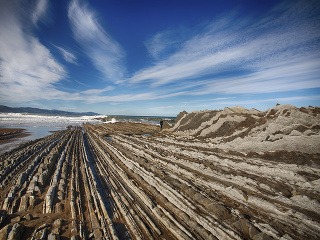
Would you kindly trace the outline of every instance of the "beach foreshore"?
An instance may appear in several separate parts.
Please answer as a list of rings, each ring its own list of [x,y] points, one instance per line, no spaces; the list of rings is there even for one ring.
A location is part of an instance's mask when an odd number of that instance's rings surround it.
[[[160,126],[137,123],[86,124],[55,132],[50,136],[26,143],[0,156],[0,234],[7,236],[18,231],[22,239],[38,239],[45,235],[52,238],[74,239],[81,238],[135,239],[320,239],[320,156],[318,119],[320,115],[313,109],[298,109],[287,106],[276,108],[268,112],[248,112],[239,108],[231,108],[213,112],[180,113],[173,128],[160,130]],[[242,144],[256,141],[255,147],[235,146],[242,138]],[[290,139],[288,146],[282,147],[286,139]],[[305,148],[294,147],[305,144]]]
[[[0,144],[2,144],[14,141],[15,140],[18,138],[22,138],[30,135],[30,133],[28,133],[27,134],[26,129],[18,128],[0,128]]]

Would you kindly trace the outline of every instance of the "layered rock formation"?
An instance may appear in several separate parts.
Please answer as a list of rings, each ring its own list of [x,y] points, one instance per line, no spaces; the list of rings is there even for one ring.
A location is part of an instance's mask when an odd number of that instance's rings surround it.
[[[315,108],[295,108],[291,106],[278,106],[265,112],[240,108],[227,108],[222,111],[207,111],[191,113],[182,113],[178,116],[176,125],[171,129],[162,131],[157,127],[129,123],[92,125],[57,132],[46,138],[28,143],[0,157],[0,236],[5,239],[218,239],[320,239],[320,190],[319,119],[319,110]]]
[[[224,149],[232,149],[245,152],[254,152],[259,150],[264,151],[274,151],[278,150],[293,151],[298,151],[308,153],[315,153],[319,152],[320,146],[320,108],[311,107],[305,108],[306,107],[299,108],[289,105],[279,105],[264,112],[253,109],[249,110],[241,107],[226,108],[219,111],[201,111],[189,113],[183,112],[179,114],[176,123],[171,130],[176,136],[205,139],[207,142],[211,142],[217,147]]]

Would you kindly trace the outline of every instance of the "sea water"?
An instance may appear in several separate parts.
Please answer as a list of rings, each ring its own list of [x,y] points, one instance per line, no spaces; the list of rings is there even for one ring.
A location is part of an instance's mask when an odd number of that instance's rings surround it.
[[[8,151],[17,146],[28,141],[33,140],[44,137],[50,135],[53,131],[57,131],[66,129],[69,125],[77,126],[81,125],[86,122],[94,123],[100,123],[100,121],[95,119],[96,116],[85,116],[77,117],[59,116],[37,115],[32,114],[10,113],[0,113],[0,128],[16,128],[25,129],[25,131],[28,135],[25,137],[20,138],[16,138],[11,141],[7,143],[0,144],[0,154],[4,152],[4,151]]]
[[[34,114],[12,113],[0,113],[0,128],[18,128],[25,129],[29,135],[25,137],[20,138],[16,138],[8,143],[0,144],[0,154],[6,151],[8,151],[19,145],[28,141],[48,136],[54,131],[65,130],[69,125],[76,126],[80,126],[85,123],[97,124],[100,123],[132,122],[137,122],[158,125],[160,120],[162,119],[170,123],[174,121],[174,117],[148,116],[126,116],[122,115],[102,116],[103,115],[95,116],[79,116],[81,117],[73,116],[60,116],[38,115]]]

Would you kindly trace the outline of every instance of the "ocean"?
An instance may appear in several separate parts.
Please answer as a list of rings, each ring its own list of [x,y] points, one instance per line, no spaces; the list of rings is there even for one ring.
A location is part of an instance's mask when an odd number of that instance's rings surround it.
[[[18,128],[25,129],[29,135],[25,137],[16,139],[12,142],[0,144],[0,154],[28,141],[33,140],[44,137],[50,135],[54,131],[63,130],[67,128],[67,126],[73,125],[74,126],[80,126],[84,123],[98,124],[104,123],[127,122],[135,122],[151,124],[158,125],[161,119],[166,121],[170,124],[174,124],[174,117],[152,116],[136,116],[114,115],[105,116],[101,115],[95,116],[81,116],[81,117],[38,115],[34,114],[12,113],[0,113],[0,128]]]

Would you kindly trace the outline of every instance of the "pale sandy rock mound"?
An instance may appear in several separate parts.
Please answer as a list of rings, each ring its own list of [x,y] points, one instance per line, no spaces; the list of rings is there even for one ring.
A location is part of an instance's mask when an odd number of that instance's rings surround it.
[[[259,120],[262,116],[260,112],[256,110],[248,110],[241,107],[234,107],[232,108],[226,108],[223,110],[218,111],[214,110],[193,112],[189,113],[185,113],[182,118],[179,118],[173,128],[177,134],[185,134],[194,136],[207,137],[226,137],[231,135],[238,130],[242,130],[246,128],[254,126]]]
[[[180,114],[178,120],[172,129],[177,136],[189,136],[206,139],[222,148],[231,149],[247,152],[254,151],[274,151],[278,150],[297,151],[312,153],[320,152],[320,110],[316,107],[304,107],[300,108],[290,105],[279,105],[264,112],[253,109],[249,110],[242,107],[230,107],[217,111],[200,111]]]
[[[173,127],[173,131],[174,129],[175,131],[177,126],[178,128],[184,118],[189,114],[185,111],[182,111],[184,112],[180,112],[177,116],[176,119],[176,123]]]

